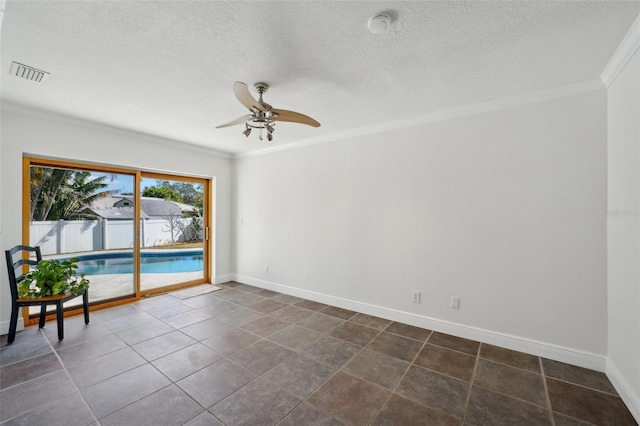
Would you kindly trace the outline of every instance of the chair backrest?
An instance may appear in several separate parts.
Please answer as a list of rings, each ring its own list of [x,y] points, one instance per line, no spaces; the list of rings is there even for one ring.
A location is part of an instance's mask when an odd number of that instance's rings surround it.
[[[36,266],[42,259],[41,251],[39,246],[34,247],[21,245],[19,245],[5,251],[8,274],[11,293],[13,300],[18,300],[18,293],[17,286],[24,278],[23,265],[29,265]],[[20,258],[14,261],[14,256],[16,253],[20,253]],[[31,256],[35,251],[35,261]],[[17,269],[19,273],[15,273]]]

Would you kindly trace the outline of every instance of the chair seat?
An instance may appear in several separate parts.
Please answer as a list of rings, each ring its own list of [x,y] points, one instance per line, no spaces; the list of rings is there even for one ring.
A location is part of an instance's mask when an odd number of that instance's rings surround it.
[[[58,295],[33,298],[19,298],[15,301],[20,304],[25,304],[30,303],[39,304],[48,302],[52,302],[60,300],[65,300],[73,298],[78,297],[83,295],[83,292],[75,294],[71,293],[66,293]]]
[[[15,302],[24,304],[31,303],[37,304],[60,300],[64,300],[68,298],[80,296],[81,293],[76,295],[69,293],[58,295],[52,296],[48,296],[33,298],[18,298]]]

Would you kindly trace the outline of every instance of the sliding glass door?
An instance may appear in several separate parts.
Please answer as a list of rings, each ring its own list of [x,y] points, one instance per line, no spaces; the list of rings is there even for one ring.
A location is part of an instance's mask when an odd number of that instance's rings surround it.
[[[209,281],[208,225],[209,221],[208,200],[209,180],[106,167],[100,167],[57,161],[25,158],[24,165],[23,217],[25,242],[32,246],[40,246],[44,259],[61,259],[78,258],[78,272],[86,275],[90,282],[90,304],[113,304],[137,299],[142,296]],[[72,309],[82,301],[78,297],[64,307]],[[37,307],[28,313],[35,318]]]
[[[132,191],[136,175],[112,171],[107,172],[88,168],[81,168],[70,165],[30,162],[28,169],[29,180],[28,237],[29,245],[40,247],[44,259],[63,259],[78,258],[78,273],[84,273],[91,283],[90,300],[92,304],[136,296],[134,268],[135,200]],[[81,304],[81,299],[75,298],[64,307],[71,307]],[[116,207],[123,200],[128,200],[127,207]],[[39,308],[32,307],[29,314],[36,314]]]
[[[206,206],[208,184],[206,180],[160,174],[142,173],[140,184],[140,208],[141,212],[140,231],[141,262],[140,267],[140,289],[143,295],[182,286],[186,284],[204,283],[208,280],[207,269],[207,247],[208,231],[207,222],[208,212]]]

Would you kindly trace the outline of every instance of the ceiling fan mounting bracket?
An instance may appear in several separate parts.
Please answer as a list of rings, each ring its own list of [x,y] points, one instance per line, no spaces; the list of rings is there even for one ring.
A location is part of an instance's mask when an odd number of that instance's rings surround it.
[[[257,92],[261,95],[267,92],[269,87],[270,86],[266,83],[262,82],[258,82],[254,84],[254,86]]]

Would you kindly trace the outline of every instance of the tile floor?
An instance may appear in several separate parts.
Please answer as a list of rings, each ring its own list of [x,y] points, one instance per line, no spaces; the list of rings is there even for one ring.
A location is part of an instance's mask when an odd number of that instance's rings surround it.
[[[11,346],[3,335],[0,341],[0,423],[4,425],[248,425],[512,425],[637,425],[633,418],[604,374],[573,366],[390,321],[238,283],[227,283],[222,290],[182,301],[170,295],[156,296],[133,304],[92,312],[90,325],[85,326],[80,316],[65,319],[65,339],[57,342],[55,322],[49,322],[43,331],[31,327],[19,333]]]

